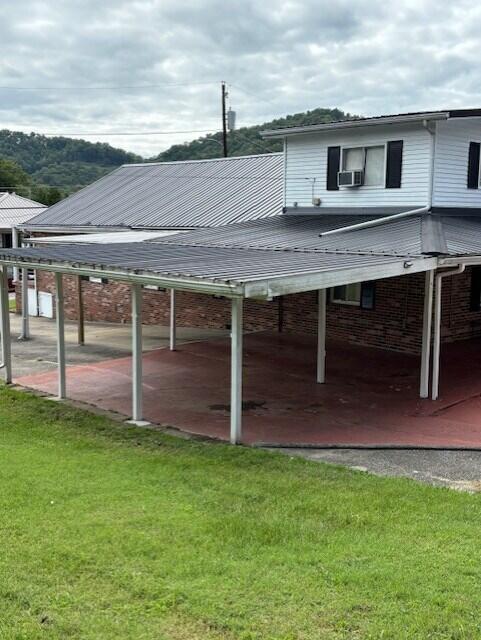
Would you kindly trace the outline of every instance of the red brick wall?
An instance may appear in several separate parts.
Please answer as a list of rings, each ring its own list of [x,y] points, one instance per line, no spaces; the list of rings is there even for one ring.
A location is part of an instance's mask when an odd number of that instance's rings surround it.
[[[329,303],[327,310],[327,325],[328,337],[335,337],[353,343],[418,354],[421,345],[424,284],[424,273],[415,275],[379,280],[376,285],[376,302],[374,310],[364,310],[354,306]],[[269,329],[293,333],[298,332],[316,333],[317,329],[317,292],[290,295],[267,303],[246,301],[244,309],[244,325],[246,331]],[[443,306],[442,329],[443,341],[451,341],[481,336],[481,312],[469,311],[470,269],[463,274],[447,278],[443,281]],[[85,319],[91,321],[130,322],[130,289],[128,285],[111,282],[105,285],[83,281]],[[177,321],[179,326],[226,328],[230,327],[230,302],[223,298],[177,291],[176,301]],[[143,323],[167,325],[169,321],[169,293],[143,290]],[[76,278],[64,277],[66,318],[75,319],[77,301]],[[55,290],[53,273],[37,272],[38,290],[52,292]]]

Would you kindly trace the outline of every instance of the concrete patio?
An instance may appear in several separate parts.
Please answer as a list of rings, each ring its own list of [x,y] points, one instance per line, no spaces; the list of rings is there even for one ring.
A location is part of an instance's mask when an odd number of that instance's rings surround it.
[[[438,401],[419,400],[419,357],[336,343],[327,343],[327,384],[316,384],[316,341],[313,336],[256,333],[245,335],[244,365],[243,440],[247,443],[302,443],[310,445],[381,445],[456,447],[481,447],[481,340],[444,346],[442,351],[441,394]],[[174,426],[184,431],[229,440],[230,346],[228,338],[211,336],[207,342],[199,332],[200,340],[179,345],[179,350],[173,353],[154,340],[144,346],[155,349],[143,353],[144,418],[158,424]],[[71,364],[76,347],[67,346],[67,397],[131,416],[131,357],[94,358],[83,364]],[[52,394],[57,391],[57,375],[54,369],[25,375],[14,358],[14,380],[18,384]],[[124,327],[127,337],[130,327]]]

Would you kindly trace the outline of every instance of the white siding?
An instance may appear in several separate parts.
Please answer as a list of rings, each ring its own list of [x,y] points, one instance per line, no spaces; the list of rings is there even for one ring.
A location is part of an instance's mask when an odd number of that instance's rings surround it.
[[[467,180],[469,145],[470,141],[481,142],[481,119],[452,119],[445,122],[438,122],[437,127],[434,184],[433,202],[434,206],[444,206],[481,207],[481,190],[467,189]]]
[[[425,205],[428,201],[430,165],[430,136],[421,125],[404,125],[393,127],[367,127],[363,130],[305,134],[286,139],[286,173],[285,206],[291,206],[295,201],[300,206],[312,206],[312,178],[316,178],[314,195],[322,200],[320,211],[325,206],[380,206]],[[338,191],[326,191],[327,169],[327,148],[334,145],[347,146],[384,144],[390,140],[404,140],[402,178],[402,184],[400,189],[387,189],[383,187],[366,187],[342,189]]]

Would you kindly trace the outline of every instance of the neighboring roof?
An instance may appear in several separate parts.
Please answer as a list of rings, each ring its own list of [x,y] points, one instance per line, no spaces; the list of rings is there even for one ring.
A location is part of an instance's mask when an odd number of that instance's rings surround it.
[[[39,213],[46,210],[45,205],[18,195],[16,193],[0,192],[0,229],[10,229],[26,222]]]
[[[42,237],[33,237],[29,239],[30,243],[36,245],[49,244],[53,244],[57,245],[62,244],[109,244],[139,242],[151,241],[184,232],[175,230],[163,231],[127,231],[99,233],[87,233],[76,235],[58,235]]]
[[[28,229],[61,229],[66,227],[80,232],[86,229],[99,228],[107,230],[138,229],[180,229],[215,226],[262,218],[280,214],[283,206],[283,155],[279,153],[262,155],[180,162],[152,163],[124,165],[90,185],[56,204],[29,222]]]
[[[387,115],[341,120],[331,122],[291,127],[280,127],[276,129],[265,130],[260,132],[263,137],[270,138],[282,137],[289,135],[299,134],[319,131],[319,132],[342,129],[356,128],[368,126],[399,124],[408,124],[414,122],[421,122],[425,120],[446,120],[452,118],[481,117],[481,109],[464,109],[414,112],[399,114]]]

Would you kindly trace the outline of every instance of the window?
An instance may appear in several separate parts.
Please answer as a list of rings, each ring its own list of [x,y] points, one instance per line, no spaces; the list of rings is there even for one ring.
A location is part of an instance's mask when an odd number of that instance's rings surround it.
[[[357,283],[339,286],[332,289],[330,298],[331,302],[341,304],[356,306],[366,310],[374,310],[375,306],[376,290],[375,281],[368,281],[370,282]]]
[[[332,290],[331,300],[336,303],[347,304],[359,306],[361,299],[361,283],[354,283],[356,284],[351,284],[334,287]]]
[[[385,182],[385,145],[377,146],[345,148],[342,151],[342,167],[344,171],[364,170],[364,186],[384,186]]]

